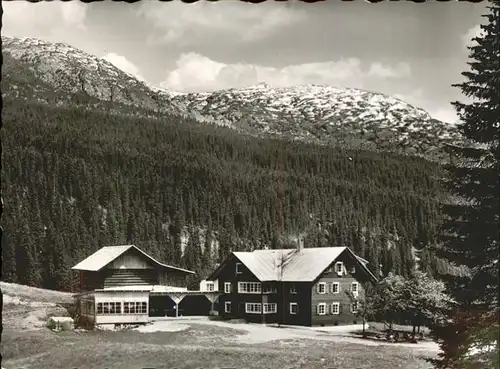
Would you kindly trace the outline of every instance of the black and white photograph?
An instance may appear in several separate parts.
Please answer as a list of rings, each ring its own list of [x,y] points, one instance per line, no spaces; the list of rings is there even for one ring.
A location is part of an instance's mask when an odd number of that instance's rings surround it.
[[[1,43],[1,294],[2,298],[1,369],[473,369],[499,368],[499,358],[500,100],[500,4],[496,1],[384,1],[296,0],[48,1],[2,0]]]

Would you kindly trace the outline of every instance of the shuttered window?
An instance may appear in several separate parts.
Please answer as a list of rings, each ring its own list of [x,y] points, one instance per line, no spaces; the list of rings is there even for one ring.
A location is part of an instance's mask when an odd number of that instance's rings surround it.
[[[340,283],[338,282],[333,282],[331,286],[331,292],[335,294],[338,294],[340,291]]]
[[[317,306],[317,314],[320,315],[326,315],[326,303],[319,303]]]
[[[341,262],[337,262],[335,265],[335,272],[338,274],[342,274],[343,272],[344,266],[343,268],[343,263]]]
[[[354,315],[355,314],[358,312],[358,304],[357,302],[353,302],[351,305],[351,311]]]
[[[340,304],[341,303],[335,302],[331,304],[331,312],[333,315],[337,315],[340,314]]]
[[[325,294],[326,292],[326,283],[324,282],[319,282],[317,285],[317,293],[320,294]]]
[[[351,285],[351,291],[354,296],[358,296],[359,292],[359,286],[358,282],[352,282]]]

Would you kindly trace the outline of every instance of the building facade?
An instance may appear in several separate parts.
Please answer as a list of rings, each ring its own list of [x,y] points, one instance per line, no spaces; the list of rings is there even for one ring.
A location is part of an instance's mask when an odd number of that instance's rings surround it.
[[[130,324],[147,323],[154,307],[157,315],[167,315],[169,311],[174,311],[170,315],[178,316],[181,307],[180,303],[187,297],[186,302],[188,307],[192,305],[187,300],[206,296],[209,301],[202,301],[209,306],[215,297],[209,293],[202,294],[197,291],[188,291],[186,277],[195,272],[161,263],[132,244],[121,246],[110,246],[102,248],[71,268],[80,272],[80,290],[75,296],[76,312],[79,325],[88,326],[107,324]]]
[[[202,288],[215,290],[221,293],[216,306],[218,314],[228,319],[234,318],[243,319],[250,322],[275,323],[306,326],[356,324],[361,322],[358,313],[358,307],[364,296],[363,284],[375,282],[376,278],[367,267],[367,261],[358,257],[347,247],[327,247],[290,250],[258,250],[251,252],[233,252],[203,283]]]

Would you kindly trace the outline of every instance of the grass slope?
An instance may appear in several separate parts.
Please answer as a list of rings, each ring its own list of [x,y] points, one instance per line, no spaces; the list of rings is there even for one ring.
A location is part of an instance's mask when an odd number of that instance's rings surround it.
[[[424,358],[435,353],[417,346],[413,348],[390,345],[375,345],[371,343],[354,343],[342,337],[331,337],[327,339],[281,339],[256,343],[252,339],[245,343],[240,339],[243,334],[249,334],[245,324],[235,324],[234,328],[212,324],[188,324],[190,328],[176,332],[161,332],[143,333],[133,330],[116,331],[70,332],[55,333],[45,328],[26,330],[19,325],[7,324],[4,318],[4,329],[2,337],[2,368],[42,369],[49,368],[153,368],[157,369],[226,368],[306,368],[310,369],[329,368],[394,368],[417,369],[429,368]],[[21,320],[22,316],[13,316],[21,306],[30,313],[58,304],[64,304],[70,301],[70,294],[1,282],[2,293],[10,299],[16,298],[24,303],[13,304],[8,302],[4,304],[4,314],[12,316],[6,321]],[[275,330],[279,328],[259,326],[259,330]]]

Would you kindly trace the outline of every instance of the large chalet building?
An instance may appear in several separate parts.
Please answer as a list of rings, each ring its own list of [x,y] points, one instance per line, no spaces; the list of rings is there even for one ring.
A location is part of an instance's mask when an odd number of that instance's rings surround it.
[[[103,247],[76,265],[72,269],[80,272],[80,282],[79,291],[75,296],[76,308],[79,324],[87,326],[113,324],[127,324],[148,323],[150,315],[166,315],[167,311],[174,311],[177,316],[182,308],[181,300],[184,304],[185,309],[200,307],[208,313],[215,300],[219,294],[210,292],[188,291],[186,277],[195,272],[161,263],[134,245],[123,245]]]
[[[367,267],[368,262],[357,256],[347,247],[324,247],[322,248],[305,248],[274,250],[256,250],[252,252],[234,252],[201,284],[202,291],[220,291],[217,307],[219,315],[228,319],[242,318],[250,322],[276,323],[307,326],[357,324],[361,322],[358,312],[359,303],[364,297],[363,285],[368,282],[375,282],[377,279]]]

